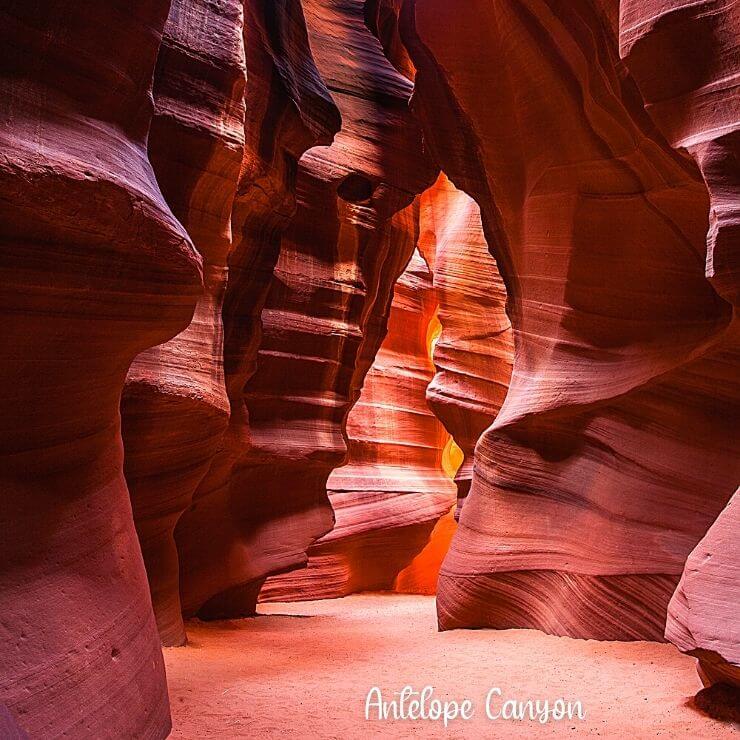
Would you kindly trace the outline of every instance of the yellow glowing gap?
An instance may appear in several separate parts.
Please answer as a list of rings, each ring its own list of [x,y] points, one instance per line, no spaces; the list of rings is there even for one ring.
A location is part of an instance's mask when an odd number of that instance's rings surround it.
[[[462,463],[464,458],[464,454],[460,447],[455,443],[454,439],[450,437],[442,452],[441,465],[445,473],[449,478],[454,479],[456,473]]]
[[[442,325],[436,313],[435,313],[429,323],[427,330],[427,339],[426,344],[429,358],[433,363],[433,353],[442,331]]]

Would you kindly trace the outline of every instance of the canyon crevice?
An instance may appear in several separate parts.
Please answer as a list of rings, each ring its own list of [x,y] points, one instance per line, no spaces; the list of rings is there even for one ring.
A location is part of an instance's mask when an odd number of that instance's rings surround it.
[[[577,639],[668,641],[695,658],[704,685],[740,692],[740,564],[738,560],[738,263],[740,251],[740,13],[731,0],[464,0],[158,0],[108,4],[9,0],[0,11],[0,222],[4,359],[0,379],[0,718],[36,737],[167,737],[171,717],[161,647],[185,645],[188,621],[254,616],[259,602],[328,599],[365,591],[436,595],[438,628],[528,628]]]

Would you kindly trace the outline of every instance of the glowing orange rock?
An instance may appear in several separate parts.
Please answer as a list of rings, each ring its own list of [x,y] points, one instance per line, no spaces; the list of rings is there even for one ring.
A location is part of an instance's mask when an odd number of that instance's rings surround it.
[[[458,190],[443,173],[434,186],[422,195],[420,206],[420,249],[433,264],[435,293],[439,304],[439,336],[435,344],[433,357],[437,372],[427,391],[429,405],[453,437],[462,456],[462,463],[456,466],[455,480],[458,488],[458,511],[468,493],[472,478],[474,448],[483,431],[493,422],[504,400],[508,387],[513,357],[513,342],[510,322],[505,310],[506,290],[484,236],[478,205],[467,194]]]
[[[417,251],[395,286],[386,337],[365,380],[360,395],[347,420],[348,461],[329,476],[327,488],[336,519],[333,529],[308,550],[308,568],[268,579],[262,592],[263,600],[331,598],[359,591],[391,589],[399,572],[427,545],[439,518],[449,511],[454,502],[454,486],[441,465],[448,435],[426,405],[425,392],[434,372],[430,357],[429,329],[437,307],[430,272]],[[423,590],[433,592],[436,575],[431,559],[428,567],[431,574]]]

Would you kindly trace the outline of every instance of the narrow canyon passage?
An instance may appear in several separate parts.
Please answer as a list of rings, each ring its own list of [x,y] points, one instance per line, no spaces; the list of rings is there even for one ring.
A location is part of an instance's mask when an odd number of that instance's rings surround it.
[[[740,731],[740,42],[740,0],[3,0],[0,4],[0,601],[0,740],[222,738],[503,737],[572,736],[712,738]],[[420,703],[468,717],[416,719]],[[376,719],[383,700],[407,718]]]
[[[670,645],[647,642],[607,642],[556,637],[529,630],[437,632],[434,599],[430,596],[366,594],[322,601],[260,604],[259,617],[221,622],[188,622],[188,647],[165,649],[175,739],[282,737],[288,725],[296,736],[324,740],[358,737],[399,738],[523,738],[569,736],[696,738],[737,738],[737,731],[727,724],[710,720],[691,706],[691,699],[700,686],[692,660]],[[365,721],[366,694],[376,685],[388,701],[407,684],[420,691],[428,684],[434,686],[434,696],[444,700],[474,700],[474,714],[470,720],[453,719],[445,730],[441,721],[377,720],[377,710]],[[581,700],[586,719],[547,723],[487,718],[485,709],[487,692],[493,687],[502,687],[502,698],[490,701],[491,715],[499,714],[506,699]]]

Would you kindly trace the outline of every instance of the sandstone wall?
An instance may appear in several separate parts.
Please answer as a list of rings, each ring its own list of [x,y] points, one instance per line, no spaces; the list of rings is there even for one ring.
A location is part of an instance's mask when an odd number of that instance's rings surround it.
[[[203,260],[205,290],[199,298],[191,324],[173,339],[139,354],[128,372],[121,408],[125,459],[124,471],[129,485],[134,518],[147,570],[157,624],[164,644],[182,644],[185,640],[179,595],[178,559],[173,530],[209,465],[227,425],[229,409],[224,379],[222,306],[227,277],[227,258],[232,244],[231,217],[244,147],[244,96],[246,76],[242,31],[244,23],[241,2],[234,0],[215,5],[198,0],[173,0],[167,21],[154,75],[154,116],[147,146],[157,180],[172,211],[187,230]]]
[[[295,172],[296,208],[273,254],[275,266],[261,313],[262,332],[255,364],[248,368],[244,356],[230,355],[227,316],[227,360],[238,366],[232,390],[232,418],[248,416],[248,430],[232,448],[228,473],[216,462],[192,508],[183,519],[176,533],[182,556],[184,612],[206,616],[252,613],[260,587],[268,575],[305,565],[308,546],[333,527],[333,515],[326,493],[326,479],[346,456],[345,421],[384,334],[393,284],[409,259],[416,241],[416,222],[407,206],[435,175],[422,149],[420,131],[407,106],[412,84],[392,67],[365,25],[362,1],[303,2],[302,6],[316,66],[342,116],[341,128],[330,145],[313,146],[300,157]]]
[[[6,355],[1,367],[0,436],[0,601],[0,698],[31,737],[87,736],[166,737],[170,722],[163,662],[123,470],[119,401],[128,368],[135,356],[186,328],[202,288],[200,255],[164,200],[147,154],[147,135],[152,115],[152,79],[169,3],[156,1],[105,4],[82,2],[5,2],[0,12],[0,117],[0,257],[2,277],[2,340]]]
[[[513,355],[511,323],[506,312],[506,290],[483,233],[479,207],[471,197],[456,188],[443,173],[434,186],[423,194],[421,201],[420,249],[433,263],[435,292],[439,305],[440,334],[434,348],[434,363],[437,371],[426,393],[429,405],[451,434],[464,457],[455,475],[458,499],[457,516],[471,485],[475,446],[482,433],[491,425],[501,407],[508,389]]]
[[[737,683],[737,490],[738,240],[738,5],[730,0],[465,0],[165,0],[101,3],[8,0],[0,11],[0,196],[1,332],[7,360],[0,365],[0,702],[32,737],[165,737],[170,722],[160,644],[183,643],[183,618],[251,615],[265,579],[310,565],[300,573],[269,580],[264,596],[334,595],[364,588],[429,591],[451,536],[439,582],[438,615],[442,627],[530,627],[586,639],[664,639],[697,656],[704,681]],[[450,517],[454,444],[464,457],[456,474],[459,526]]]
[[[426,405],[425,391],[433,376],[430,330],[438,308],[431,273],[417,250],[396,284],[388,320],[387,334],[366,377],[360,395],[347,420],[348,461],[329,475],[327,489],[336,520],[333,528],[308,549],[308,568],[268,579],[260,595],[263,600],[333,598],[360,591],[392,590],[396,577],[428,543],[438,519],[450,510],[454,502],[454,486],[442,467],[442,455],[449,436]],[[437,573],[430,573],[433,584]]]
[[[558,634],[605,639],[662,639],[667,607],[689,553],[725,505],[738,480],[737,451],[732,430],[737,413],[735,393],[728,383],[732,360],[732,309],[704,277],[708,206],[707,188],[692,161],[669,145],[646,112],[640,88],[618,55],[619,8],[616,2],[473,2],[452,5],[441,0],[408,0],[402,15],[403,35],[416,69],[415,109],[425,124],[426,138],[450,179],[480,203],[485,235],[505,282],[516,350],[510,389],[499,415],[477,445],[472,487],[440,577],[438,604],[440,626],[535,627]]]

